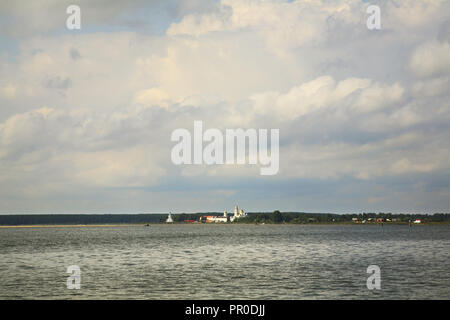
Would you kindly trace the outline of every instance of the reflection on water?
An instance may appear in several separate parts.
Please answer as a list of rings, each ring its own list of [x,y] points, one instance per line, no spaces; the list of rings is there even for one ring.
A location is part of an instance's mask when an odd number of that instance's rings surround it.
[[[0,299],[6,299],[254,299],[450,299],[450,226],[444,226],[366,226],[222,225],[153,225],[148,227],[86,228],[46,228],[0,229]],[[66,286],[66,267],[77,264],[81,269],[81,290],[69,290]],[[381,290],[367,290],[367,267],[373,264],[381,267]]]

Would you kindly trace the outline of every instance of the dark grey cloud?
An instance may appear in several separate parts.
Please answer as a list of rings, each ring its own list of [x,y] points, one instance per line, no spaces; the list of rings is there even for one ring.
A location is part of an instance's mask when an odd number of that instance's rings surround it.
[[[62,78],[59,76],[55,76],[53,77],[49,77],[43,82],[44,87],[49,89],[64,90],[62,91],[69,89],[72,84],[71,81],[70,77]]]
[[[71,48],[69,53],[71,58],[74,60],[77,60],[82,58],[81,54],[80,53],[77,49],[73,48]]]

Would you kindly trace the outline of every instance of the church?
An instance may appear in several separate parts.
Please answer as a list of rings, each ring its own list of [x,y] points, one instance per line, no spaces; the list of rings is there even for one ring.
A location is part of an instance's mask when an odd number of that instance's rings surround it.
[[[228,222],[228,221],[232,222],[242,217],[246,217],[247,216],[245,212],[241,209],[240,211],[237,205],[235,205],[234,212],[234,213],[230,218],[225,210],[223,216],[201,216],[200,218],[200,222],[209,223],[216,223],[223,222],[221,223]]]

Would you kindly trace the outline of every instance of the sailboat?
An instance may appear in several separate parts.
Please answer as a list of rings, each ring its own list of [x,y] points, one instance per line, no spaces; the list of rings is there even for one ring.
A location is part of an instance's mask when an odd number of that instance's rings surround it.
[[[169,215],[166,221],[166,223],[173,223],[173,220],[170,212]]]

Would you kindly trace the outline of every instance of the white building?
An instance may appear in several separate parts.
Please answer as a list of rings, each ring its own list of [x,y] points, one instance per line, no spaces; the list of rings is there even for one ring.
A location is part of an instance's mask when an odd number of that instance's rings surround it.
[[[224,223],[228,222],[228,214],[225,210],[223,216],[206,216],[206,222],[211,222],[216,223],[221,222],[219,223]]]
[[[226,223],[228,219],[226,218],[228,217],[216,216],[206,216],[206,222],[209,223]]]
[[[235,221],[237,219],[244,217],[248,216],[247,215],[242,209],[240,211],[237,205],[235,205],[234,212],[234,214],[230,219],[231,222]]]

